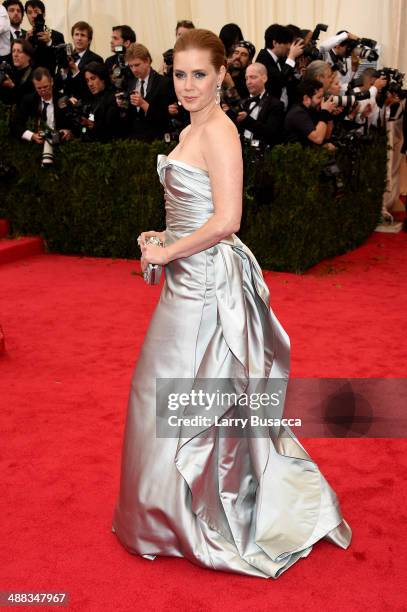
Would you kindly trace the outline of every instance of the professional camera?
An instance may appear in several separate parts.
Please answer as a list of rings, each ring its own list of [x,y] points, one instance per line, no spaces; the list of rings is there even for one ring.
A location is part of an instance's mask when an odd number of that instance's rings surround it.
[[[403,83],[405,74],[396,69],[385,67],[377,72],[378,77],[383,76],[385,77],[388,83],[380,92],[380,96],[383,100],[385,96],[386,96],[387,92],[398,96],[402,100],[407,98],[407,90],[403,88]]]
[[[349,57],[355,49],[356,56],[360,58],[369,62],[374,62],[378,60],[379,54],[376,49],[377,45],[377,41],[367,38],[361,38],[354,40],[349,39],[345,40],[347,49],[346,56]]]
[[[60,109],[63,110],[68,121],[75,127],[82,127],[82,118],[89,118],[92,111],[92,108],[90,104],[84,104],[80,99],[75,103],[67,96],[63,96],[58,100],[57,104]]]
[[[121,91],[116,94],[116,98],[122,102],[121,108],[126,109],[130,108],[130,97],[133,93],[130,91]]]
[[[56,57],[56,63],[58,68],[68,69],[69,65],[69,60],[74,54],[74,46],[70,43],[63,43],[53,47],[55,51]]]
[[[0,64],[0,85],[2,85],[5,80],[12,75],[12,68],[6,61],[2,61]]]
[[[39,133],[44,139],[43,151],[42,154],[41,163],[42,167],[52,165],[54,162],[54,146],[61,144],[61,136],[59,132],[51,129],[47,129]]]
[[[332,95],[326,94],[324,95],[325,99],[331,98],[336,106],[343,108],[347,108],[349,109],[353,107],[357,102],[364,100],[370,99],[370,92],[353,92],[352,94],[346,95],[330,96]]]
[[[317,42],[319,39],[321,31],[326,32],[328,29],[328,25],[319,23],[316,26],[312,34],[310,41],[304,47],[303,52],[303,56],[311,62],[315,60],[319,60],[322,59],[322,55],[319,50],[317,46]]]
[[[126,71],[127,67],[125,61],[125,54],[126,50],[123,45],[119,45],[114,47],[114,51],[116,55],[116,60],[115,65],[112,71],[112,76],[114,80],[114,83],[117,89],[122,89],[124,81],[126,77]]]
[[[32,37],[30,39],[31,45],[36,46],[42,42],[38,39],[38,34],[43,32],[46,31],[45,20],[44,16],[41,14],[39,14],[35,16],[34,21]]]

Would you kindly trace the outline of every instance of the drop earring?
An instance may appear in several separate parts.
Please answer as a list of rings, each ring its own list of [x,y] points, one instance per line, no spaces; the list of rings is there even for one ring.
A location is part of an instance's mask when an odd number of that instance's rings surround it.
[[[215,102],[218,106],[220,103],[220,98],[221,86],[222,85],[218,84],[216,90]]]

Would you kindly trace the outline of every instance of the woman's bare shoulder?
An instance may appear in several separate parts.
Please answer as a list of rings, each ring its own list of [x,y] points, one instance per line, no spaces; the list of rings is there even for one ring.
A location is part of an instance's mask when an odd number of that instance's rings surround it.
[[[179,142],[183,142],[182,141],[185,137],[188,132],[189,132],[191,125],[189,124],[183,129],[182,130],[179,135]]]
[[[202,133],[203,141],[208,141],[215,142],[217,146],[230,145],[233,143],[239,144],[240,149],[240,142],[239,133],[235,125],[226,114],[222,112],[214,117],[207,121],[203,127]]]

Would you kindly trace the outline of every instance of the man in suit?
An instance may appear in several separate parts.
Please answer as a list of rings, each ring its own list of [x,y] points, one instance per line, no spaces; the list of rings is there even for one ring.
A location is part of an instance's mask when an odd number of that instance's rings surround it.
[[[293,35],[290,30],[285,27],[278,24],[273,24],[266,29],[265,34],[265,48],[260,51],[255,62],[263,63],[266,67],[268,75],[268,79],[266,89],[269,93],[282,101],[286,110],[293,102],[295,98],[295,90],[297,85],[295,77],[295,63],[297,58],[303,53],[304,43],[302,39],[298,39],[293,42]]]
[[[57,100],[53,87],[53,80],[49,72],[46,68],[40,67],[33,71],[32,78],[35,92],[27,95],[23,97],[17,109],[15,116],[11,125],[11,132],[16,138],[43,145],[44,141],[41,131],[45,125],[52,130],[59,131],[63,142],[72,138],[69,123],[63,111],[58,107]],[[28,128],[29,120],[34,119],[34,131]]]
[[[237,126],[244,142],[251,144],[257,141],[260,146],[268,145],[273,146],[282,142],[282,130],[284,119],[284,107],[281,101],[266,92],[267,75],[267,71],[264,65],[256,62],[248,66],[246,70],[246,83],[250,96],[242,103],[245,110],[238,113],[236,119]]]
[[[123,47],[126,51],[131,44],[136,42],[136,34],[130,26],[126,25],[121,25],[112,27],[112,32],[110,44],[113,55],[108,57],[105,61],[105,65],[111,75],[113,69],[118,65],[118,53],[114,50],[118,47]]]
[[[67,86],[64,87],[65,91],[79,99],[86,99],[90,97],[90,93],[87,86],[84,74],[87,64],[93,62],[104,63],[103,58],[89,49],[93,38],[93,29],[87,22],[79,21],[74,24],[71,29],[71,33],[74,49],[74,54],[68,58],[69,66],[68,72],[66,76],[68,80]]]
[[[10,38],[11,42],[16,39],[25,39],[27,31],[20,27],[23,20],[24,14],[24,6],[20,0],[4,0],[3,5],[6,9],[9,17],[10,23]]]
[[[48,68],[51,74],[54,74],[56,65],[56,59],[54,47],[64,43],[64,37],[62,33],[47,27],[45,23],[45,4],[40,0],[28,0],[25,4],[25,12],[32,29],[26,32],[26,37],[35,49],[34,62],[35,66],[42,66]]]
[[[124,108],[123,102],[118,97],[118,104],[122,109],[122,119],[124,123],[124,131],[125,137],[151,142],[156,139],[162,139],[168,128],[168,117],[167,110],[169,102],[169,92],[168,79],[155,71],[151,66],[152,60],[150,53],[144,45],[138,43],[134,43],[129,46],[125,58],[134,78],[129,82],[127,91],[130,96],[128,108]]]

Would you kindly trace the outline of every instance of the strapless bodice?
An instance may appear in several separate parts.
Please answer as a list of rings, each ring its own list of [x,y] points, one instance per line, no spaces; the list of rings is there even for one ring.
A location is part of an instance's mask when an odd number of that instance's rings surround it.
[[[210,179],[207,171],[178,160],[169,159],[166,155],[160,154],[157,159],[157,171],[165,192],[166,228],[178,234],[187,234],[192,232],[203,225],[214,212]]]

